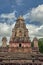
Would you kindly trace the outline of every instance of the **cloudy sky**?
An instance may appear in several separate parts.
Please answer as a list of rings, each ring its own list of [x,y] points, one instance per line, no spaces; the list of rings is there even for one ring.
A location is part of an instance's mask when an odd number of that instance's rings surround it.
[[[9,39],[10,37],[12,32],[11,32],[13,27],[14,27],[17,17],[21,15],[23,16],[25,20],[26,26],[28,28],[29,32],[30,39],[33,39],[35,37],[39,38],[43,37],[43,0],[0,0],[0,46],[2,42],[1,41],[2,37],[5,36],[7,37],[9,43]]]

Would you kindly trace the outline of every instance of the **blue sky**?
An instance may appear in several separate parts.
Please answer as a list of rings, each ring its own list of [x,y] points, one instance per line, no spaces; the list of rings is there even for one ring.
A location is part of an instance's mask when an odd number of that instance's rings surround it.
[[[15,24],[15,22],[18,16],[22,15],[23,16],[25,20],[26,26],[27,27],[29,31],[30,37],[32,40],[35,36],[36,37],[40,38],[43,37],[43,0],[0,0],[0,43],[3,36],[5,36],[9,39],[11,35],[11,31]]]
[[[0,14],[5,13],[9,13],[14,11],[15,9],[18,13],[18,16],[20,13],[22,15],[26,13],[28,11],[34,7],[38,7],[36,6],[43,4],[43,0],[0,0]],[[21,12],[22,12],[23,13],[21,13]]]
[[[0,0],[0,15],[3,14],[8,14],[14,12],[12,11],[17,11],[15,13],[15,17],[17,17],[21,15],[22,15],[22,16],[26,14],[32,10],[32,8],[34,8],[38,7],[38,6],[43,4],[43,0]],[[5,22],[1,20],[0,22],[4,23],[2,22]],[[36,22],[34,23],[33,21],[32,25],[33,23],[36,24]],[[28,19],[27,22],[29,23],[31,22],[28,22]],[[37,24],[39,24],[38,22]],[[1,17],[1,19],[2,19],[2,18]],[[6,18],[6,20],[7,20],[7,19]]]

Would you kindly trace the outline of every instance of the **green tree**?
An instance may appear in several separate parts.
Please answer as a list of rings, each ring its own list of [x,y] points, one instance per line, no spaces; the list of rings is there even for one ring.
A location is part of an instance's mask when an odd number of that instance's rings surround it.
[[[38,42],[39,46],[39,50],[42,54],[43,52],[43,38],[40,38]]]

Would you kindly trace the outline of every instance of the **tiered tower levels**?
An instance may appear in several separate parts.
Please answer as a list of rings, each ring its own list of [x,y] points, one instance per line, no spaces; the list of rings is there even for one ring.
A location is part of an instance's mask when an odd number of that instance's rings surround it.
[[[10,47],[29,47],[27,48],[31,47],[31,43],[29,37],[28,33],[29,34],[28,28],[27,30],[25,23],[24,18],[20,16],[16,21],[16,23],[12,31],[12,35],[10,39]]]

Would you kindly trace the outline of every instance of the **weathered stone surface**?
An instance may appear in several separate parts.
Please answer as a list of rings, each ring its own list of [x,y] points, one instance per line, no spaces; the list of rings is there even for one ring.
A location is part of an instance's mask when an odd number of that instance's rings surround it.
[[[16,21],[17,21],[13,29],[12,30],[12,34],[10,38],[9,44],[8,48],[7,46],[4,46],[0,47],[0,65],[4,65],[2,64],[6,65],[10,64],[8,65],[39,65],[43,64],[43,54],[40,54],[39,51],[38,45],[38,41],[35,37],[33,41],[34,45],[35,46],[31,47],[31,43],[28,33],[29,32],[27,28],[26,27],[25,22],[23,18],[23,17],[20,16]],[[4,42],[6,45],[6,40]],[[2,39],[2,41],[3,41],[3,40]]]

